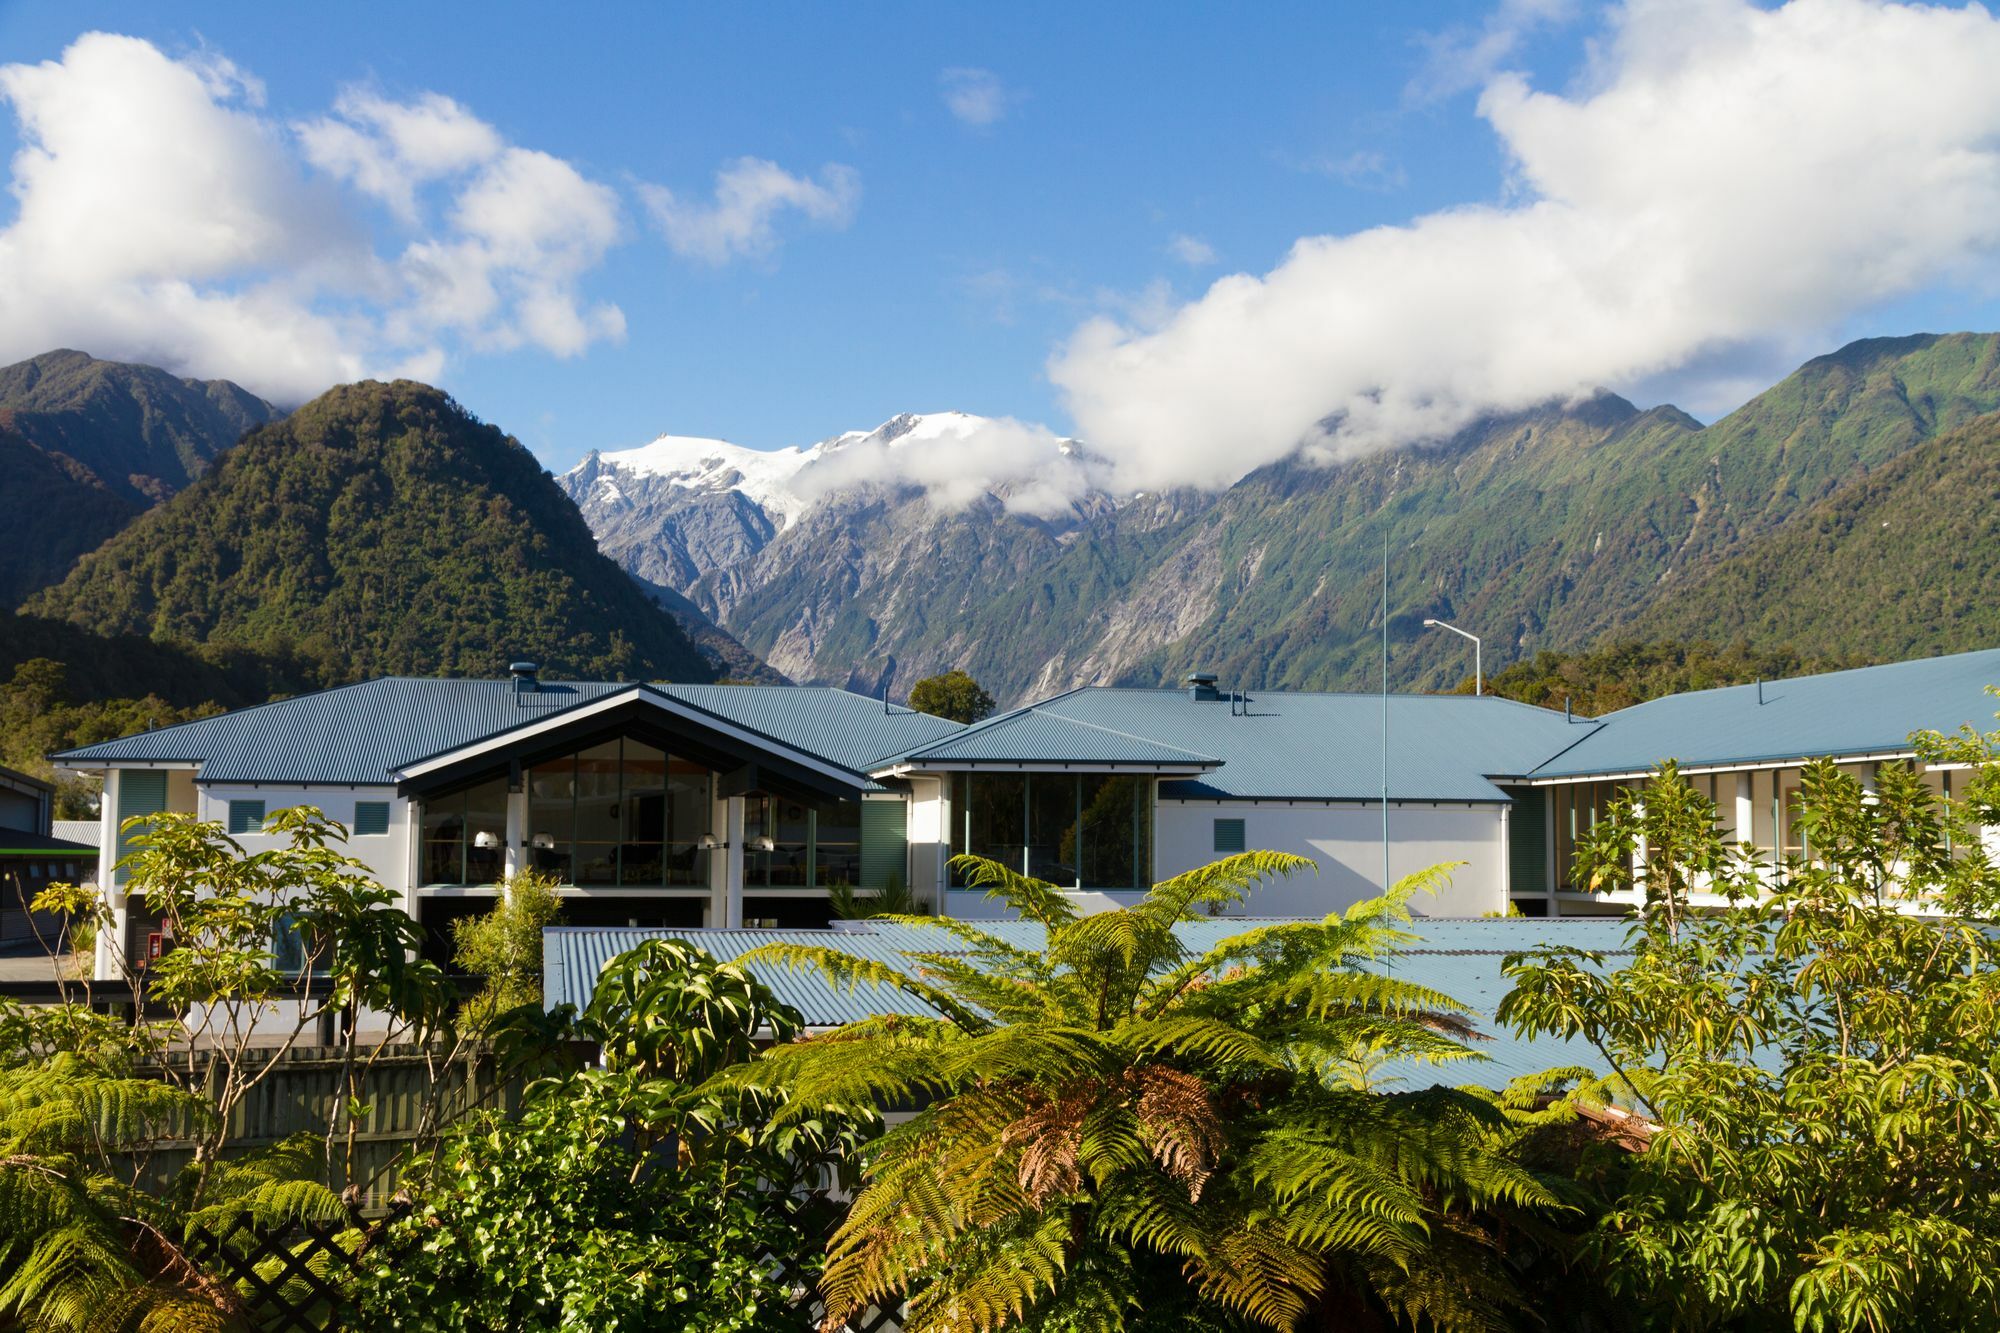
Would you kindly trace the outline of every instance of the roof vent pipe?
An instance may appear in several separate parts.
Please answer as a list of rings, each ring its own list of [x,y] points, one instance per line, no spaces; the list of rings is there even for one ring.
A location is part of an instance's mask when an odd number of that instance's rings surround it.
[[[1200,672],[1191,672],[1185,678],[1189,699],[1199,702],[1209,702],[1221,700],[1221,694],[1217,687],[1217,677],[1214,673]]]
[[[513,689],[516,694],[539,692],[538,664],[532,661],[523,660],[510,663],[508,670],[513,684]]]

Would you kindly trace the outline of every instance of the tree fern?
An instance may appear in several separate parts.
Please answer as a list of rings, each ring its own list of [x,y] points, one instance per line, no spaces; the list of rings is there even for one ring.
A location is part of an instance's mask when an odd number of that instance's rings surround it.
[[[1442,993],[1381,973],[1377,965],[1409,939],[1407,900],[1444,872],[1414,876],[1380,899],[1324,921],[1252,927],[1196,956],[1175,929],[1241,899],[1261,880],[1310,867],[1304,858],[1249,851],[1158,884],[1135,907],[1083,916],[1064,892],[990,860],[954,858],[961,879],[1043,929],[1040,948],[1024,947],[972,923],[905,916],[897,924],[938,933],[939,947],[909,951],[902,967],[830,950],[772,945],[741,960],[815,969],[841,986],[880,985],[926,1001],[939,1019],[882,1018],[772,1048],[721,1082],[786,1090],[794,1103],[874,1104],[915,1113],[873,1145],[862,1187],[833,1240],[821,1285],[830,1329],[872,1305],[907,1299],[914,1329],[1069,1327],[1084,1316],[1116,1320],[1160,1297],[1161,1273],[1179,1272],[1178,1307],[1282,1330],[1361,1301],[1448,1327],[1482,1327],[1505,1270],[1448,1218],[1489,1208],[1554,1210],[1560,1202],[1505,1155],[1517,1124],[1495,1099],[1454,1092],[1377,1092],[1378,1070],[1477,1059],[1464,1007]],[[1450,1259],[1421,1266],[1448,1234]]]

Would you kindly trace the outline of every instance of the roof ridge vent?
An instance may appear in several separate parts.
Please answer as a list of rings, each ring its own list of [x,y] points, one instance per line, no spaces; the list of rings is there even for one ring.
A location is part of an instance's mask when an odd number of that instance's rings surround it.
[[[1204,672],[1189,672],[1185,678],[1189,699],[1198,702],[1210,702],[1219,701],[1222,696],[1217,686],[1218,678],[1214,673]]]
[[[531,694],[540,692],[539,667],[536,662],[528,660],[518,660],[509,664],[508,670],[511,678],[514,694]]]

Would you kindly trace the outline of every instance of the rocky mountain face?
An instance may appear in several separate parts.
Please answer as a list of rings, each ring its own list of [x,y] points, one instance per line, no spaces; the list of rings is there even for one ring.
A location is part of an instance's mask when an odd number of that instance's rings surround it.
[[[80,351],[58,350],[0,369],[0,527],[10,538],[0,553],[0,606],[13,606],[34,591],[60,580],[77,558],[123,528],[140,513],[190,484],[247,431],[283,415],[279,409],[229,382],[185,379],[153,367],[97,360]]]
[[[1399,687],[1437,687],[1469,673],[1464,643],[1421,627],[1432,616],[1485,635],[1488,670],[1542,648],[1576,648],[1633,624],[1649,605],[1806,515],[1839,489],[1939,434],[2000,408],[2000,334],[1868,339],[1816,360],[1712,426],[1667,405],[1643,410],[1611,394],[1479,422],[1452,438],[1328,466],[1297,459],[1258,470],[1224,492],[1126,496],[1089,491],[1055,514],[1022,512],[998,492],[940,504],[936,490],[884,477],[854,488],[815,488],[815,467],[870,436],[906,434],[934,418],[907,418],[777,455],[668,438],[639,450],[593,456],[561,480],[613,558],[684,596],[792,678],[903,692],[921,675],[963,666],[1006,701],[1087,683],[1156,683],[1200,667],[1242,688],[1368,688],[1378,677],[1383,540],[1389,538],[1391,677]]]

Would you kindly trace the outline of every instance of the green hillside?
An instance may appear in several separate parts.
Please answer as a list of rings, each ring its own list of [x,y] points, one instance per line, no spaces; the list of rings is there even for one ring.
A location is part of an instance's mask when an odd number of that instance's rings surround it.
[[[1780,528],[1696,576],[1673,584],[1633,623],[1634,632],[1653,638],[1697,633],[1765,644],[1786,643],[1819,655],[1863,652],[1879,661],[2000,646],[2000,414],[1982,416],[1857,476]]]
[[[270,656],[309,658],[328,684],[383,674],[495,674],[512,658],[528,656],[562,675],[707,680],[715,668],[621,570],[602,556],[574,507],[526,449],[428,386],[400,381],[342,386],[247,436],[201,479],[81,560],[67,578],[22,609],[106,634],[142,634],[158,640],[245,647]]]
[[[80,352],[61,349],[0,369],[0,530],[8,539],[0,549],[0,606],[13,607],[35,590],[60,580],[80,555],[96,547],[142,511],[186,486],[247,430],[276,418],[279,410],[230,382],[183,379],[153,367],[98,360]]]

